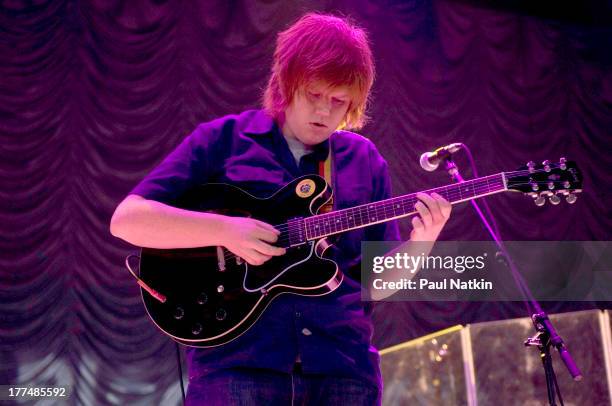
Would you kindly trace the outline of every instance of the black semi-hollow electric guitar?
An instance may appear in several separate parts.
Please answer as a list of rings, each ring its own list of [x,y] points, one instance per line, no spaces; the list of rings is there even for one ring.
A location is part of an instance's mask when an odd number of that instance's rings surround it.
[[[166,250],[143,248],[141,252],[139,281],[146,310],[153,321],[161,330],[179,343],[200,347],[218,346],[234,339],[251,327],[274,298],[284,292],[309,296],[325,295],[335,290],[344,279],[335,262],[323,256],[329,245],[325,238],[331,235],[415,214],[416,193],[318,215],[320,209],[331,197],[331,190],[323,178],[313,175],[297,178],[267,198],[257,198],[237,187],[226,184],[205,184],[184,195],[178,206],[192,210],[216,212],[228,215],[252,217],[273,225],[280,231],[277,245],[287,249],[286,255],[274,257],[260,266],[251,266],[222,247]],[[428,193],[436,192],[453,204],[504,191],[519,191],[532,196],[537,205],[543,205],[548,197],[552,204],[558,204],[562,196],[571,204],[576,200],[576,193],[581,191],[582,177],[575,163],[562,159],[557,163],[530,164],[512,172],[504,172],[424,191]]]

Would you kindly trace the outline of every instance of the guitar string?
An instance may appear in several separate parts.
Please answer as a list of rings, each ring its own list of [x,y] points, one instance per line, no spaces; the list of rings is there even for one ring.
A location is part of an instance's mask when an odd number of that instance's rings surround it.
[[[483,181],[487,182],[486,188],[489,188],[488,180],[499,176],[501,174],[496,174],[483,177],[469,180],[460,184],[447,185],[445,186],[431,189],[424,191],[438,191],[454,197],[457,197],[450,194],[458,192],[461,195],[460,191],[458,191],[459,186],[463,187],[467,184],[468,187],[473,186],[474,191],[479,193],[482,192],[482,185],[478,183],[484,183]],[[543,168],[532,172],[525,170],[510,172],[505,172],[505,174],[514,177],[521,175],[531,174],[535,173],[546,172]],[[385,202],[393,200],[409,198],[417,194],[411,194],[409,195],[399,196],[385,200]],[[548,181],[534,181],[530,183],[519,183],[515,185],[544,184],[548,183]],[[282,230],[285,224],[277,225],[277,229]],[[373,203],[369,203],[364,206],[366,206]],[[554,165],[550,166],[554,168]]]
[[[354,208],[346,209],[332,213],[320,215],[320,219],[325,217],[328,221],[323,226],[324,233],[321,236],[337,233],[341,231],[345,227],[342,222],[340,231],[336,229],[332,230],[333,225],[329,227],[329,231],[324,228],[329,225],[329,220],[336,220],[336,224],[339,220],[344,220],[343,216],[348,210],[352,210],[353,215],[358,214],[362,220],[359,226],[364,225],[363,218],[363,214],[372,215],[371,211],[372,207],[367,205],[358,206]],[[395,209],[391,207],[391,200],[403,199],[402,205],[411,204],[417,201],[414,194],[390,199],[381,205],[376,205],[375,210],[374,217],[369,217],[376,221],[376,217],[382,215],[392,217],[396,216]],[[484,185],[484,181],[497,175],[491,175],[487,177],[469,181],[475,194],[479,194],[484,191],[487,192],[499,188],[500,184],[494,185],[492,189],[490,184]],[[274,227],[286,234],[302,229],[302,222],[296,221],[289,224],[285,223]],[[462,198],[460,191],[454,190],[446,190],[440,191],[446,194],[448,198],[452,197],[458,197]],[[282,246],[290,242],[291,235],[284,235],[276,241]],[[230,253],[229,258],[236,256]],[[348,224],[346,220],[347,225],[346,228],[352,228]],[[532,183],[522,183],[529,186]],[[460,193],[456,196],[454,196],[456,191]],[[534,183],[548,183],[540,181]],[[304,227],[309,226],[304,222]],[[400,215],[406,215],[405,211]],[[449,185],[453,187],[458,185]],[[469,187],[466,191],[470,191]],[[357,214],[354,210],[358,210]],[[317,236],[312,238],[319,238]]]
[[[478,191],[482,192],[481,186],[477,182],[483,183],[483,180],[487,182],[486,187],[489,187],[488,180],[491,178],[499,177],[502,173],[465,181],[460,184],[453,184],[427,190],[424,192],[431,191],[439,191],[448,195],[453,192],[467,184],[468,188],[471,185],[478,186]],[[539,169],[532,172],[528,170],[524,170],[509,172],[504,172],[504,174],[514,177],[522,175],[544,172],[547,172],[543,169]],[[395,197],[385,200],[387,201],[410,197],[417,194],[413,194]],[[274,227],[282,231],[284,227],[288,227],[289,223],[283,223]],[[530,183],[544,184],[549,181],[536,181]],[[516,185],[527,185],[527,183],[520,183]],[[473,188],[476,192],[476,187]],[[555,166],[552,164],[551,168]],[[450,190],[444,190],[446,189],[452,189]],[[373,203],[368,203],[367,205]]]
[[[340,229],[333,229],[333,223],[327,230],[325,226],[322,228],[324,232],[319,235],[312,228],[312,223],[310,226],[306,223],[296,221],[294,225],[287,226],[288,229],[282,232],[281,237],[277,241],[277,245],[287,248],[291,246],[290,242],[291,240],[291,233],[296,232],[301,229],[303,231],[305,227],[311,227],[313,236],[309,239],[321,238],[327,235],[335,234],[344,231],[344,228],[348,229],[362,226],[364,225],[363,218],[367,214],[361,210],[360,213],[361,220],[360,224],[355,223],[355,227],[348,226],[348,221],[342,217],[337,215],[337,221],[342,220]],[[394,217],[398,214],[393,209],[389,207],[391,205],[387,204],[384,206],[376,209],[376,215],[382,215],[389,218]],[[224,256],[225,259],[230,259],[236,255],[228,251]],[[402,212],[402,215],[406,216],[415,213]],[[407,202],[403,202],[404,207]],[[389,213],[393,210],[393,214]],[[367,213],[371,215],[373,213]]]
[[[487,192],[493,190],[502,184],[494,185],[492,190],[488,180],[500,175],[488,175],[490,176],[467,181],[462,183],[461,187],[467,186],[466,192],[471,188],[476,193]],[[432,189],[425,191],[436,191],[444,194],[453,200],[457,197],[462,198],[461,190],[459,190],[459,184],[454,184]],[[401,199],[414,199],[415,194],[410,194],[385,200],[385,204]],[[373,207],[367,207],[367,206],[378,202],[374,202],[352,208],[349,208],[353,210],[365,210],[367,211]],[[282,232],[292,225],[288,223],[284,223],[275,226],[275,228]],[[340,211],[338,211],[329,214],[317,215],[323,217],[336,214]],[[544,184],[548,181],[538,181],[530,183],[540,184]],[[527,183],[519,183],[518,185],[527,185]]]
[[[350,212],[354,216],[359,215],[362,219],[364,214],[379,216],[381,208],[385,215],[388,210],[394,210],[392,207],[399,199],[403,205],[416,203],[417,199],[415,194],[396,197],[385,200],[383,204],[377,204],[378,202],[371,203],[337,211],[328,214],[316,215],[320,220],[336,220],[336,224],[344,215]],[[502,186],[501,183],[491,185],[487,180],[486,185],[480,178],[478,183],[474,182],[466,187],[465,192],[471,192],[475,195],[497,190]],[[431,189],[446,195],[444,196],[452,201],[463,199],[463,195],[460,190],[454,189],[445,191],[443,187],[436,189]],[[275,228],[282,232],[289,231],[293,226],[293,230],[301,228],[301,221],[295,221],[293,222],[276,225]],[[534,182],[537,184],[544,184],[548,182]],[[522,183],[521,185],[532,185],[529,183]],[[462,187],[467,186],[462,183]],[[374,208],[374,213],[371,212]]]
[[[490,185],[488,181],[492,178],[502,177],[500,173],[475,179],[469,180],[460,184],[454,184],[428,190],[426,191],[437,191],[444,194],[453,201],[458,197],[460,201],[462,198],[460,187],[468,186],[465,191],[473,190],[474,194],[477,195],[486,192],[497,190],[503,184],[496,184]],[[371,215],[372,204],[378,203],[376,202],[354,207],[320,215],[316,215],[320,220],[324,218],[328,220],[324,225],[324,232],[321,236],[340,232],[341,230],[332,230],[333,225],[329,228],[329,232],[325,231],[325,225],[329,225],[329,220],[336,220],[336,222],[344,220],[343,216],[350,210],[353,216],[359,215],[361,220],[360,226],[364,225],[363,218],[363,214]],[[374,217],[369,217],[375,219],[381,215],[392,217],[396,216],[395,210],[392,206],[394,202],[401,199],[403,205],[412,205],[417,202],[416,193],[401,196],[385,200],[383,204],[376,205],[375,209]],[[297,232],[302,229],[308,234],[306,220],[316,216],[312,216],[289,223],[285,223],[273,226],[281,232],[281,237],[277,241],[278,244],[290,246],[291,232]],[[510,177],[515,177],[525,175],[532,175],[536,173],[549,172],[544,169],[532,170],[526,169],[502,173]],[[519,183],[514,185],[548,184],[549,181],[532,181],[527,183]],[[223,257],[226,259],[230,259],[236,255],[230,252]],[[550,169],[560,167],[560,165],[552,164]],[[386,212],[391,209],[393,214]],[[345,228],[341,222],[341,228]],[[407,215],[405,212],[400,215]],[[354,220],[355,226],[358,226]]]
[[[499,175],[491,175],[489,176],[467,181],[460,184],[449,185],[437,188],[427,190],[424,192],[435,191],[446,194],[449,197],[461,197],[461,193],[460,188],[467,186],[466,192],[471,187],[476,193],[487,192],[493,190],[497,187],[501,186],[501,184],[494,184],[492,190],[488,180]],[[417,193],[395,197],[384,201],[389,203],[395,200],[402,199],[413,198]],[[286,231],[284,230],[292,225],[288,223],[283,223],[275,226],[280,231]],[[366,208],[362,206],[366,206],[378,203],[379,202],[373,202],[358,206],[349,209]],[[535,181],[534,184],[546,184],[548,181]],[[530,183],[519,183],[515,185],[527,185]],[[316,216],[325,216],[331,214],[324,214]],[[339,211],[333,212],[338,213]]]

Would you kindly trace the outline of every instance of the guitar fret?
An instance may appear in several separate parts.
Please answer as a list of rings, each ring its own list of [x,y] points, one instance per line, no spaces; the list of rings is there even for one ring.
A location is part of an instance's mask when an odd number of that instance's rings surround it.
[[[311,220],[309,223],[309,225],[310,235],[314,237],[315,234],[314,229],[312,222]]]
[[[340,214],[336,214],[334,217],[334,226],[335,232],[338,232],[342,230],[343,228],[341,221],[342,219],[342,215]]]
[[[306,233],[307,239],[311,239],[313,236],[312,231],[310,228],[310,224],[311,222],[309,218],[307,218],[305,219]]]

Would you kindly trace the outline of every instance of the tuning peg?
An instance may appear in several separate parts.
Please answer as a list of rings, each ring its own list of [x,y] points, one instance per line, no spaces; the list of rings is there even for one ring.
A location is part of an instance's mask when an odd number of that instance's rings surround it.
[[[567,162],[565,157],[561,157],[559,161],[560,163],[560,169],[565,170],[566,170],[567,166],[566,167],[566,162]]]
[[[544,168],[545,172],[550,172],[551,170],[550,166],[550,162],[548,160],[544,160],[542,163],[542,164]]]
[[[567,189],[570,187],[570,182],[566,180],[566,181],[563,182],[563,187]]]
[[[549,198],[550,203],[554,205],[556,205],[560,203],[560,198],[556,195],[551,195]]]
[[[534,199],[534,204],[535,202],[536,206],[543,206],[545,204],[546,200],[543,195],[539,195],[538,197]]]
[[[574,194],[571,193],[567,195],[566,198],[567,203],[572,204],[576,202],[577,198],[578,197]]]
[[[535,164],[533,161],[529,161],[527,164],[527,166],[529,173],[533,173],[534,172]]]
[[[550,190],[554,189],[555,186],[554,183],[555,182],[549,181],[547,184],[548,189]]]
[[[539,185],[532,179],[530,179],[529,183],[531,187],[532,191],[538,191],[539,189]]]

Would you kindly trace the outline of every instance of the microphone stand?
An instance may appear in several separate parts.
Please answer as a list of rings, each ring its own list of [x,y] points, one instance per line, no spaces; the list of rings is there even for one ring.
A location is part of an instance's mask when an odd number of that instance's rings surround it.
[[[560,405],[563,406],[563,402],[553,366],[550,349],[552,345],[557,350],[569,373],[575,381],[580,381],[582,377],[581,373],[563,342],[562,338],[558,335],[549,318],[535,299],[508,253],[500,237],[492,228],[475,200],[471,200],[472,205],[505,259],[515,283],[523,295],[528,309],[532,314],[531,318],[537,333],[524,341],[524,346],[538,346],[545,373],[549,405],[557,406],[555,395],[559,398]],[[465,182],[450,154],[443,159],[447,171],[455,183]]]

